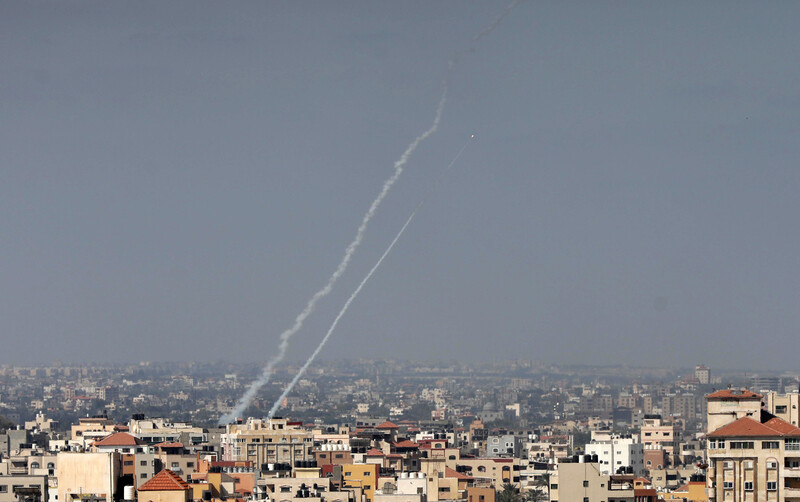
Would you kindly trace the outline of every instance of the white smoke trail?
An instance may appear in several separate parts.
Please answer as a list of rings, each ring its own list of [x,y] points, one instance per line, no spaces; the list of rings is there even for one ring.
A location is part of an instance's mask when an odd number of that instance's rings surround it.
[[[282,394],[275,402],[269,412],[268,417],[272,418],[280,406],[282,402],[289,394],[302,376],[321,351],[337,326],[339,321],[347,311],[350,305],[381,264],[391,251],[415,216],[418,211],[430,196],[449,169],[452,168],[469,144],[469,139],[467,141],[429,190],[421,202],[416,207],[382,255],[350,296],[334,320],[328,331],[314,351],[288,385]]]
[[[360,244],[369,223],[383,200],[402,173],[405,165],[419,144],[437,131],[447,99],[450,76],[460,57],[462,50],[450,60],[442,86],[442,93],[436,109],[435,117],[430,127],[411,142],[401,156],[394,164],[394,173],[387,179],[378,195],[363,218],[353,241],[347,246],[343,258],[325,286],[313,295],[301,313],[297,316],[293,325],[281,334],[277,354],[270,358],[258,379],[253,381],[231,412],[220,417],[218,424],[226,424],[243,414],[261,388],[269,381],[276,365],[285,357],[291,337],[301,329],[304,322],[313,312],[318,301],[331,292],[336,282],[345,271],[354,253]],[[473,44],[490,33],[514,7],[520,0],[513,0],[495,20],[486,28],[472,38]]]
[[[406,163],[421,142],[437,131],[447,98],[448,86],[448,79],[445,78],[441,97],[438,103],[434,119],[430,127],[411,142],[401,156],[394,164],[394,172],[384,183],[382,189],[364,216],[354,239],[347,247],[340,263],[324,287],[315,293],[308,302],[306,306],[296,318],[294,324],[280,335],[280,341],[277,354],[268,361],[260,377],[251,384],[232,411],[222,416],[219,420],[219,424],[229,423],[242,414],[250,404],[259,390],[268,382],[274,370],[275,365],[282,361],[287,351],[290,338],[301,329],[304,322],[313,312],[318,301],[332,291],[336,282],[346,270],[351,258],[362,241],[368,225],[382,202],[403,171]]]

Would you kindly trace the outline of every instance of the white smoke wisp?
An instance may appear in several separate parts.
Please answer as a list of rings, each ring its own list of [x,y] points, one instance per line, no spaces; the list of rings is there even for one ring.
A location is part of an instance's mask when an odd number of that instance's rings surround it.
[[[334,320],[331,326],[314,351],[299,370],[269,411],[268,418],[272,418],[279,408],[283,401],[290,393],[299,380],[324,347],[337,326],[340,320],[346,312],[351,304],[372,276],[392,250],[419,210],[428,199],[444,176],[453,166],[467,147],[470,140],[467,141],[429,190],[421,202],[416,207],[379,259],[360,283],[348,299]]]
[[[350,305],[381,264],[391,251],[406,229],[416,214],[421,205],[420,203],[412,213],[393,240],[379,259],[364,278],[348,299],[334,320],[328,331],[314,351],[298,372],[278,399],[273,405],[269,412],[268,417],[272,418],[282,402],[288,395],[299,380],[323,348],[337,326],[339,321],[347,311]]]
[[[346,270],[351,258],[362,241],[368,225],[383,200],[402,173],[405,165],[420,143],[436,132],[439,126],[448,95],[450,77],[463,51],[461,51],[450,60],[442,86],[442,92],[433,121],[430,127],[412,141],[394,165],[394,172],[385,182],[380,192],[364,216],[353,240],[347,247],[341,261],[325,286],[313,295],[306,306],[296,318],[294,324],[280,335],[277,354],[270,358],[258,379],[252,382],[235,406],[230,412],[221,416],[218,422],[221,425],[232,422],[235,418],[240,417],[249,406],[260,389],[269,382],[276,365],[282,361],[286,355],[291,337],[301,329],[305,320],[312,314],[318,301],[329,294],[340,277]],[[516,5],[520,0],[513,0],[494,21],[472,39],[473,44],[490,33]]]
[[[394,164],[394,172],[384,183],[382,189],[365,214],[353,240],[347,247],[343,256],[337,268],[329,278],[325,286],[312,296],[305,307],[296,318],[294,324],[280,335],[278,352],[269,359],[259,378],[251,384],[232,410],[219,419],[219,424],[226,424],[243,414],[261,388],[268,383],[276,365],[282,361],[286,354],[291,337],[301,329],[305,321],[313,312],[318,301],[329,294],[337,281],[345,272],[353,255],[361,243],[370,221],[388,193],[403,172],[404,166],[422,141],[426,139],[437,131],[447,99],[448,85],[448,79],[445,78],[441,97],[438,103],[434,119],[430,127],[411,142],[401,156]]]

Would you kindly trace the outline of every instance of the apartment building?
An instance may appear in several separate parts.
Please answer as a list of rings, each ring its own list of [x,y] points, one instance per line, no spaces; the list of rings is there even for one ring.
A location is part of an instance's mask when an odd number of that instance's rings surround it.
[[[755,394],[746,391],[735,391],[732,397],[748,396],[743,399],[728,399],[729,421],[707,434],[707,454],[708,460],[707,483],[710,501],[758,502],[763,501],[800,501],[800,428],[764,410],[752,413]],[[717,424],[722,416],[716,406],[712,407],[712,399],[719,399],[719,393],[709,394],[709,415],[713,409]]]
[[[618,475],[611,475],[603,474],[597,461],[581,458],[577,461],[560,461],[557,469],[550,479],[550,502],[656,502],[657,498],[656,490],[648,487],[637,488],[635,482],[636,476],[632,474]]]
[[[632,468],[634,475],[643,475],[645,470],[644,459],[644,446],[635,435],[611,435],[606,439],[594,439],[584,447],[587,455],[597,455],[598,463],[602,474],[616,474],[620,468]]]
[[[764,408],[772,414],[796,426],[800,426],[800,394],[796,393],[780,394],[774,391],[764,392]]]
[[[711,432],[716,430],[725,425],[743,417],[749,417],[758,419],[760,413],[763,396],[745,389],[728,389],[714,392],[706,396],[707,408],[707,432]]]
[[[677,462],[675,453],[678,442],[677,427],[672,423],[668,423],[663,421],[660,415],[646,415],[641,430],[641,438],[645,450],[662,450],[666,459],[667,465],[673,465]]]
[[[226,433],[220,436],[220,440],[222,452],[222,460],[231,461],[251,461],[256,465],[267,463],[288,463],[293,465],[298,461],[314,461],[313,440],[313,433],[303,428],[301,423],[289,422],[284,419],[274,419],[264,420],[251,418],[244,424],[236,424],[228,425]]]

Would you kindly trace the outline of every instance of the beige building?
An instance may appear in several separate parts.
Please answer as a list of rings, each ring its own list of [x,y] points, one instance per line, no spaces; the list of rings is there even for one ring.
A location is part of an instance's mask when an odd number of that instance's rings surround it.
[[[710,375],[710,369],[703,365],[698,365],[695,369],[695,376],[701,385],[705,385],[709,384],[711,380]]]
[[[115,496],[118,492],[118,481],[122,468],[121,455],[115,452],[101,453],[88,453],[60,452],[57,456],[58,502],[66,502],[79,501],[87,495],[91,495],[109,502],[113,502]]]
[[[639,502],[635,498],[634,481],[635,475],[603,475],[598,463],[576,463],[563,461],[558,463],[558,469],[550,476],[550,502],[607,502],[612,500],[616,502]]]
[[[509,483],[519,486],[520,480],[520,459],[492,458],[461,458],[458,463],[459,466],[466,466],[468,475],[475,479],[476,482],[490,483],[497,487],[502,487],[505,483]]]
[[[87,417],[83,418],[79,418],[79,424],[71,424],[70,433],[70,444],[84,448],[94,442],[112,434],[116,430],[114,422],[106,417]]]
[[[48,480],[47,476],[39,475],[0,475],[0,502],[19,502],[26,499],[36,499],[45,502],[48,500]]]
[[[293,465],[299,461],[310,461],[315,459],[313,448],[314,442],[314,437],[312,432],[303,428],[301,423],[288,422],[284,419],[274,419],[264,420],[251,418],[244,424],[232,424],[227,426],[227,432],[220,436],[222,452],[222,461],[251,461],[257,466],[266,463],[288,463]]]
[[[721,397],[719,392],[709,395],[709,415],[714,414],[713,420],[709,416],[709,423],[719,424],[724,416],[720,409],[729,409],[728,420],[707,435],[707,455],[708,459],[707,484],[710,501],[721,502],[800,501],[800,428],[765,411],[752,411],[757,397],[760,404],[760,396],[748,391],[735,391],[729,396],[729,391],[720,391],[725,393]],[[726,408],[712,406],[712,400],[727,399]]]
[[[641,430],[641,440],[645,450],[662,450],[667,460],[668,465],[675,465],[676,461],[676,447],[679,441],[677,427],[672,423],[663,422],[660,415],[645,415]]]
[[[761,409],[761,404],[762,396],[747,390],[734,390],[728,389],[726,390],[717,391],[706,396],[707,406],[707,432],[715,431],[724,425],[743,417],[749,417],[757,419]]]
[[[800,426],[800,394],[796,393],[780,394],[774,391],[769,391],[764,394],[764,408],[772,414],[793,425]]]

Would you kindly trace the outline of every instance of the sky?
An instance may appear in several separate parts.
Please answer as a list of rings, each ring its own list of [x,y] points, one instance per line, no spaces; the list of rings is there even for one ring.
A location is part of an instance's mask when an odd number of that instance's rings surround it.
[[[520,2],[488,35],[472,42],[507,6],[495,1],[102,1],[60,2],[1,2],[0,14],[0,364],[193,360],[265,361],[276,353],[277,339],[336,268],[362,217],[406,147],[432,124],[449,61],[458,55],[439,129],[418,147],[374,218],[347,271],[292,340],[287,357],[302,362],[323,336],[340,308],[459,150],[466,148],[339,324],[321,359],[353,357],[480,360],[529,359],[572,364],[793,369],[800,344],[800,231],[800,140],[800,2]]]

